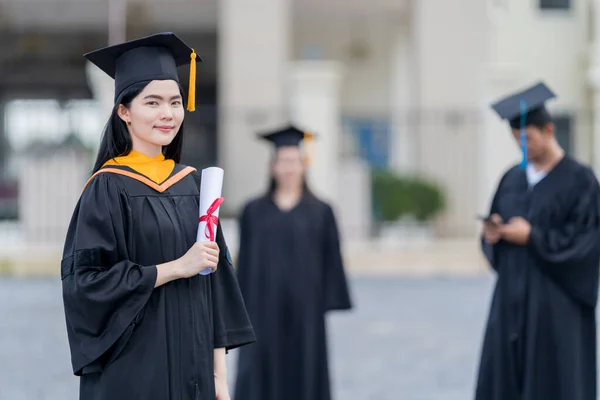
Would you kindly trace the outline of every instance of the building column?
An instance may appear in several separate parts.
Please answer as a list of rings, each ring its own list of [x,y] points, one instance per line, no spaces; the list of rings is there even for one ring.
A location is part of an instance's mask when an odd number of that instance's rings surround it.
[[[477,184],[480,165],[479,154],[474,150],[482,134],[477,111],[482,103],[480,83],[477,79],[482,66],[489,64],[490,52],[490,31],[488,17],[489,2],[478,0],[464,0],[458,8],[455,3],[444,0],[430,0],[411,2],[411,33],[413,37],[416,87],[418,91],[415,102],[420,109],[417,138],[418,169],[423,175],[442,183],[446,199],[446,209],[437,221],[436,231],[441,235],[455,237],[472,235],[477,228],[473,214],[480,189]]]
[[[592,0],[592,8],[593,16],[592,21],[594,36],[590,50],[590,67],[588,73],[588,77],[589,83],[593,91],[593,122],[592,145],[592,166],[597,175],[600,170],[600,31],[600,0]]]
[[[418,164],[417,118],[418,103],[415,98],[417,91],[414,70],[414,63],[415,59],[409,21],[405,21],[394,31],[394,41],[391,49],[392,57],[391,61],[392,65],[390,78],[391,88],[390,111],[391,118],[390,122],[391,128],[391,167],[402,174],[414,172]]]
[[[114,80],[103,71],[92,63],[86,60],[86,76],[93,95],[96,100],[100,105],[103,121],[107,121],[111,113],[114,106]],[[127,9],[126,0],[108,0],[108,45],[116,45],[126,41]]]
[[[341,127],[340,92],[342,68],[336,61],[304,60],[294,62],[291,67],[288,88],[291,122],[303,129],[316,134],[316,139],[305,148],[309,153],[310,162],[307,173],[307,181],[312,191],[319,197],[331,205],[337,218],[340,236],[343,243],[364,239],[369,236],[371,224],[371,187],[369,166],[358,158],[341,160]]]
[[[329,61],[298,61],[292,64],[289,82],[289,99],[291,122],[310,132],[315,132],[317,136],[310,149],[310,165],[308,173],[308,182],[315,194],[330,202],[337,203],[338,188],[339,148],[341,126],[339,93],[341,76],[341,67],[337,62]]]
[[[225,201],[222,207],[227,211],[237,212],[247,199],[264,191],[268,181],[269,158],[271,149],[265,142],[256,140],[256,134],[260,131],[277,128],[286,122],[284,87],[291,45],[290,0],[219,0],[219,80],[218,84],[219,122],[217,141],[219,166],[225,170],[223,190]]]

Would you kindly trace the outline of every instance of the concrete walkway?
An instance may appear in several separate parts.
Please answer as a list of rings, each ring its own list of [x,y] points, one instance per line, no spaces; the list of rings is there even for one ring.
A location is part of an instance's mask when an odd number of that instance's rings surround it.
[[[355,307],[352,311],[331,313],[327,319],[333,400],[467,400],[472,398],[481,342],[493,280],[490,276],[473,278],[446,278],[354,277],[349,282]],[[62,303],[60,280],[56,279],[29,279],[5,278],[0,281],[0,399],[15,400],[68,400],[77,398],[78,379],[71,374]],[[237,353],[233,350],[228,357],[231,383],[235,382]]]

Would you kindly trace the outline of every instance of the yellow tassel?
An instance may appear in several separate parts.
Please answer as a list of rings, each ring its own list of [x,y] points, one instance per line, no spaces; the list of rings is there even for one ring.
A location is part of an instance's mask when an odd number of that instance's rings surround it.
[[[189,87],[188,102],[187,110],[191,112],[195,111],[195,100],[196,78],[196,58],[197,56],[194,50],[192,49],[190,65]]]
[[[304,157],[306,166],[309,166],[312,160],[311,159],[312,147],[314,135],[308,132],[304,132]]]

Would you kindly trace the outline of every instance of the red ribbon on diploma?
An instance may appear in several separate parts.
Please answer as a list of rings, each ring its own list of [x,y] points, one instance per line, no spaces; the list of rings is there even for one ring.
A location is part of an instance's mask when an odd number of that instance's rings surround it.
[[[215,241],[215,236],[214,225],[217,225],[219,220],[217,216],[213,215],[224,201],[224,197],[219,197],[214,201],[208,209],[206,214],[201,216],[199,219],[199,222],[206,222],[205,237],[211,241]]]

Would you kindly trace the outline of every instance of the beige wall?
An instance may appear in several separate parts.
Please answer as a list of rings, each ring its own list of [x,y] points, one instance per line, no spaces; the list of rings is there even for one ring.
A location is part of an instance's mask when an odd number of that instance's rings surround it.
[[[440,232],[445,235],[458,236],[474,233],[476,228],[474,216],[476,211],[480,177],[479,160],[480,125],[477,114],[481,109],[484,85],[482,69],[489,57],[489,36],[485,2],[478,0],[462,0],[458,8],[457,3],[444,0],[415,1],[412,18],[414,45],[416,49],[416,60],[418,105],[427,115],[421,118],[421,124],[418,130],[420,158],[418,164],[420,170],[442,182],[446,189],[448,207],[446,215],[440,225]],[[454,125],[448,123],[455,116],[444,114],[449,111],[456,111],[458,119]]]
[[[506,7],[495,10],[492,41],[493,62],[513,65],[516,70],[516,86],[525,85],[539,79],[544,80],[559,96],[549,104],[550,110],[571,109],[582,111],[588,106],[587,98],[587,84],[588,52],[590,36],[590,2],[585,0],[571,0],[572,8],[568,12],[560,11],[540,10],[536,0],[505,0]],[[577,155],[587,160],[592,156],[588,151],[591,124],[588,120],[577,127],[572,145]]]
[[[512,139],[505,123],[501,122],[489,107],[490,102],[542,78],[558,93],[559,98],[549,105],[551,110],[570,109],[585,111],[588,34],[588,3],[583,0],[574,0],[572,10],[568,12],[538,10],[538,0],[512,0],[496,1],[464,0],[458,8],[455,2],[429,0],[414,3],[412,22],[416,50],[418,94],[423,109],[455,109],[472,110],[478,117],[456,129],[445,132],[436,131],[439,125],[427,121],[418,134],[421,147],[420,167],[444,181],[450,196],[450,211],[441,227],[445,234],[470,234],[476,232],[478,228],[473,216],[475,212],[486,212],[492,195],[502,171],[519,160],[519,151]],[[579,119],[575,129],[572,146],[577,156],[585,160],[590,160],[590,136],[591,124],[589,119]]]
[[[225,171],[223,192],[226,199],[223,208],[236,213],[248,198],[262,193],[265,189],[267,180],[270,149],[265,143],[256,139],[256,132],[281,125],[286,119],[286,105],[285,84],[288,74],[290,51],[289,0],[221,0],[220,5],[219,36],[219,91],[218,96],[220,115],[218,138],[218,150],[220,165]]]
[[[579,111],[578,125],[574,126],[572,148],[577,156],[586,161],[591,161],[591,121],[587,112],[586,87],[588,35],[589,26],[588,15],[588,2],[584,0],[572,0],[572,10],[568,12],[539,10],[537,1],[504,0],[500,6],[489,7],[488,12],[491,29],[490,44],[490,62],[485,69],[487,83],[484,97],[488,103],[539,80],[545,81],[557,94],[558,98],[548,104],[550,110],[573,109]],[[520,153],[509,132],[509,128],[488,108],[485,114],[485,133],[483,137],[481,166],[483,171],[479,198],[480,210],[485,211],[502,172],[520,159]]]
[[[443,182],[449,193],[449,211],[441,226],[442,232],[453,235],[473,234],[478,228],[472,214],[485,211],[500,174],[509,165],[517,161],[519,154],[505,127],[489,109],[489,103],[506,93],[539,79],[544,79],[560,96],[550,107],[555,108],[586,108],[586,79],[588,35],[588,1],[574,0],[572,12],[543,12],[537,9],[538,0],[431,0],[415,1],[403,11],[391,9],[361,13],[357,2],[351,12],[310,13],[307,9],[300,16],[289,11],[291,0],[250,0],[247,5],[228,0],[220,2],[219,23],[219,100],[223,111],[219,136],[219,157],[226,172],[225,194],[229,208],[236,211],[246,199],[264,190],[269,153],[268,148],[254,139],[256,130],[276,125],[287,116],[286,78],[289,73],[290,61],[304,58],[311,44],[319,45],[323,58],[340,61],[343,65],[340,105],[342,113],[390,114],[413,107],[431,111],[456,110],[463,118],[453,127],[437,112],[435,118],[424,118],[420,126],[403,127],[396,135],[409,132],[413,141],[394,143],[394,165],[400,169],[416,167]],[[591,123],[577,127],[574,148],[582,159],[589,158]],[[251,109],[263,110],[266,117],[255,123],[251,122]],[[365,51],[361,56],[352,53],[352,44]]]
[[[293,54],[295,59],[304,59],[311,46],[318,47],[323,58],[340,62],[344,64],[344,74],[342,79],[341,100],[342,113],[352,114],[357,112],[368,113],[387,111],[389,106],[390,88],[390,60],[392,55],[390,51],[394,39],[392,35],[392,21],[384,15],[376,14],[358,19],[350,16],[325,14],[295,20],[293,35]],[[353,55],[352,48],[359,45],[365,50],[364,56]]]

